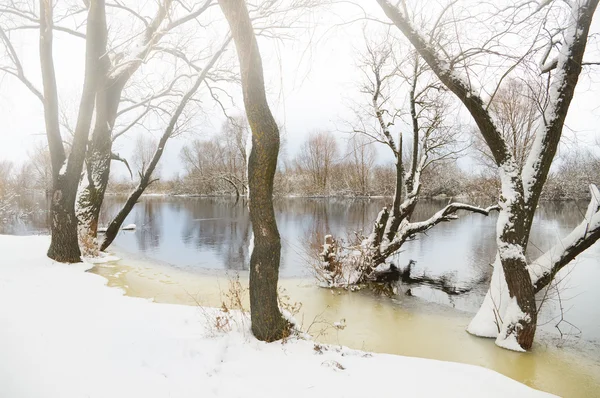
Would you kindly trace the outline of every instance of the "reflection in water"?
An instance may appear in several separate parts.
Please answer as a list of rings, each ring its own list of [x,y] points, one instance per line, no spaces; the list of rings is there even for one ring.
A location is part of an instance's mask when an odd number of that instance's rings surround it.
[[[187,271],[200,272],[204,270],[247,270],[249,262],[248,243],[251,231],[246,201],[227,198],[144,197],[124,223],[135,223],[138,227],[135,232],[121,231],[115,241],[113,250],[165,263]],[[344,238],[358,231],[370,232],[372,221],[389,199],[336,199],[278,198],[275,202],[276,215],[282,240],[281,278],[310,277],[309,254],[317,251],[324,235],[329,233]],[[496,215],[488,217],[463,212],[458,220],[440,224],[417,239],[406,244],[401,253],[393,260],[400,266],[406,265],[411,259],[416,261],[415,275],[425,274],[436,277],[449,274],[454,284],[470,287],[474,281],[484,281],[491,273],[491,264],[495,255],[495,229]],[[561,331],[578,335],[583,339],[600,341],[600,293],[597,284],[600,279],[600,244],[595,244],[559,275],[564,318],[581,329],[581,333],[566,322],[561,322],[561,310],[556,294],[552,292],[546,300],[540,317],[543,329],[556,335]],[[536,257],[580,223],[587,204],[571,202],[546,202],[541,205],[535,217],[528,254],[531,259]],[[413,288],[412,293],[420,298],[468,312],[476,312],[487,289],[487,283],[481,283],[466,295],[452,296],[424,287]],[[44,231],[45,217],[42,212],[33,212],[31,217],[0,225],[0,233],[19,234]],[[415,221],[427,218],[444,206],[447,201],[425,201],[418,206],[414,214]],[[100,220],[105,226],[125,200],[121,197],[107,197]],[[24,209],[44,209],[42,198],[36,202],[23,200]]]

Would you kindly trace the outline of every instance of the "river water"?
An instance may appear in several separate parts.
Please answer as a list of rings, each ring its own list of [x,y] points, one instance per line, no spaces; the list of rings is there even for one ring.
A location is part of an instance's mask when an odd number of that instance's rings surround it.
[[[469,294],[453,296],[425,287],[412,288],[413,297],[399,296],[393,299],[375,296],[369,292],[347,293],[320,289],[315,286],[310,264],[325,233],[344,238],[362,230],[369,231],[376,214],[390,200],[281,198],[276,200],[275,209],[282,240],[281,283],[293,302],[302,302],[302,310],[297,316],[319,341],[373,351],[463,362],[488,367],[534,387],[566,397],[600,397],[600,244],[595,244],[559,275],[560,287],[549,292],[541,313],[542,324],[533,353],[517,354],[496,348],[491,340],[475,338],[463,331],[481,302],[486,289],[485,277],[490,274],[495,251],[495,216],[486,217],[475,214],[460,214],[459,220],[441,224],[416,240],[408,243],[394,261],[403,266],[411,259],[416,261],[415,273],[449,277],[454,285],[475,287]],[[112,248],[122,259],[119,263],[97,267],[94,271],[109,279],[109,285],[122,288],[128,295],[149,298],[162,302],[219,306],[229,278],[238,273],[246,280],[249,257],[247,245],[251,230],[246,203],[228,198],[143,197],[126,222],[138,225],[134,232],[121,231]],[[528,256],[534,258],[581,222],[586,203],[541,203],[534,224]],[[44,207],[43,200],[24,203],[28,216],[0,223],[0,233],[23,234],[46,232],[46,214],[36,210]],[[415,220],[426,218],[445,205],[447,201],[427,201],[418,206]],[[106,223],[123,202],[123,198],[108,197],[101,222]],[[331,327],[332,323],[345,318],[346,328],[340,331]]]

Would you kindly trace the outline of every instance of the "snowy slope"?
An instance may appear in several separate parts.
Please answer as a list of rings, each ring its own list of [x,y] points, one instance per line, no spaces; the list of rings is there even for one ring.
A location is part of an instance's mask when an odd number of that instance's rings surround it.
[[[84,272],[90,265],[66,265],[54,263],[45,257],[49,237],[14,237],[0,236],[0,397],[20,398],[123,397],[165,398],[192,397],[358,397],[381,396],[426,397],[548,397],[552,395],[539,392],[490,370],[468,365],[331,348],[319,355],[310,341],[265,344],[257,341],[245,329],[215,336],[208,332],[207,323],[213,310],[155,303],[123,296],[119,290],[106,287],[103,277]]]

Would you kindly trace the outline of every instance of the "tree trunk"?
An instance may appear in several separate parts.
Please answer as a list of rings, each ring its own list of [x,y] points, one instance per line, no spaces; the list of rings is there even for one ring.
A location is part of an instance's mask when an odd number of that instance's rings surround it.
[[[67,160],[59,127],[58,93],[53,58],[53,9],[49,1],[41,0],[40,5],[40,59],[44,92],[44,110],[46,130],[51,158],[53,182],[51,206],[51,243],[48,253],[49,258],[62,262],[79,262],[81,255],[77,237],[77,221],[75,213],[75,204],[77,189],[82,169],[98,84],[101,75],[98,71],[109,61],[105,55],[106,35],[105,5],[103,0],[94,1],[89,8],[86,32],[86,52],[84,81],[77,122],[71,152]]]
[[[500,198],[500,212],[497,224],[497,236],[498,254],[494,265],[495,269],[492,284],[500,284],[494,287],[487,293],[481,308],[467,329],[470,333],[486,337],[494,337],[493,329],[496,328],[496,344],[501,347],[516,350],[529,350],[533,343],[537,321],[537,310],[535,298],[535,293],[525,256],[526,245],[528,238],[527,220],[525,216],[526,206],[524,199],[522,181],[516,164],[511,162],[499,168],[502,182],[502,194]],[[481,313],[489,310],[492,305],[492,313]]]
[[[248,164],[249,190],[249,208],[254,236],[254,247],[250,260],[250,299],[252,332],[257,339],[265,341],[279,340],[289,334],[289,324],[283,317],[278,306],[277,289],[280,260],[281,244],[273,207],[273,185],[280,142],[278,127],[272,115],[266,99],[262,62],[252,24],[244,0],[219,0],[220,6],[227,19],[236,45],[240,66],[244,101],[246,112],[252,133],[252,147]]]
[[[97,255],[98,250],[97,237],[97,231],[100,212],[108,183],[112,154],[112,130],[116,117],[124,82],[104,78],[104,89],[99,91],[96,100],[96,120],[86,159],[87,170],[86,174],[87,184],[80,190],[77,200],[77,216],[79,223],[79,237],[80,243],[86,255]],[[108,73],[108,68],[102,73]]]
[[[388,222],[390,225],[386,227],[386,238],[388,241],[392,241],[399,227],[401,220],[400,208],[403,201],[402,198],[403,174],[402,153],[402,136],[400,133],[398,148],[398,152],[396,158],[396,184],[395,191],[391,213]]]
[[[100,250],[103,251],[107,249],[112,243],[116,237],[123,223],[145,190],[147,186],[140,183],[130,195],[125,203],[119,212],[111,222],[105,233],[105,236],[100,245]]]
[[[59,177],[57,182],[54,186],[50,208],[50,221],[51,243],[47,253],[48,257],[58,262],[71,263],[81,262],[81,255],[77,237],[77,219],[75,215],[74,205],[75,201],[75,191],[71,182],[64,175]],[[77,187],[77,181],[73,185]]]

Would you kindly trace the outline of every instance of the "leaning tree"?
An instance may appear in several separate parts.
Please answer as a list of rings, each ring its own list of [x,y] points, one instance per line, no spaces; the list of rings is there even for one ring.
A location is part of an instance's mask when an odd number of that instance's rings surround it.
[[[456,219],[459,210],[487,215],[497,207],[482,208],[462,203],[450,203],[425,221],[414,221],[412,217],[421,195],[423,173],[434,164],[456,158],[466,147],[461,141],[461,129],[449,116],[450,105],[446,99],[443,87],[429,77],[429,68],[417,53],[397,55],[390,44],[389,35],[378,43],[366,38],[366,49],[362,57],[360,65],[366,79],[360,90],[368,99],[367,105],[359,106],[356,110],[359,120],[353,123],[352,134],[368,138],[372,142],[384,145],[394,157],[395,173],[395,190],[391,206],[383,208],[376,218],[370,235],[364,238],[360,237],[358,244],[345,248],[331,236],[327,236],[321,256],[320,266],[316,268],[318,277],[330,286],[348,286],[361,284],[371,279],[374,270],[398,252],[406,242],[427,231],[440,223]],[[407,146],[404,138],[411,138]]]
[[[47,0],[27,0],[0,5],[0,42],[6,50],[6,64],[0,64],[0,71],[13,76],[22,82],[43,104],[47,137],[52,162],[51,229],[52,239],[48,255],[55,260],[66,262],[80,262],[81,246],[93,253],[97,251],[96,238],[99,214],[108,182],[111,160],[124,160],[112,151],[115,140],[138,127],[172,115],[186,86],[182,82],[201,73],[213,54],[210,43],[215,42],[214,35],[200,35],[211,25],[202,23],[198,19],[214,5],[214,0],[208,0],[191,7],[176,0],[161,0],[153,7],[142,7],[138,4],[100,0],[56,4]],[[63,52],[68,44],[77,51],[85,47],[85,71],[77,119],[73,128],[59,94],[54,54],[60,50],[54,46],[54,34],[69,36],[72,42],[61,41]],[[43,90],[38,89],[23,64],[15,42],[26,39],[27,30],[38,30]],[[204,38],[199,48],[194,41],[194,35]],[[144,79],[137,79],[135,75],[140,70],[144,72]],[[207,58],[204,48],[212,52]],[[208,86],[205,78],[201,82]]]
[[[536,330],[538,309],[535,294],[548,286],[558,272],[578,255],[600,238],[600,195],[596,186],[591,186],[592,197],[584,219],[569,235],[533,262],[528,262],[525,255],[535,211],[560,141],[567,114],[584,61],[584,55],[590,32],[590,25],[599,0],[520,2],[509,2],[505,4],[486,4],[476,19],[468,8],[459,9],[456,0],[443,7],[434,25],[438,30],[446,28],[446,40],[442,41],[426,35],[415,25],[404,2],[397,6],[386,0],[377,0],[384,13],[412,44],[442,84],[454,93],[471,115],[494,158],[501,180],[500,213],[497,224],[497,254],[490,288],[479,311],[468,327],[469,332],[476,335],[496,338],[496,345],[515,350],[527,350],[531,348]],[[518,166],[513,154],[501,133],[497,118],[490,104],[506,76],[515,71],[531,57],[540,53],[542,60],[539,64],[539,72],[547,74],[548,90],[548,102],[537,126],[533,144],[522,171]],[[490,80],[488,68],[481,68],[483,58],[488,60],[483,65],[492,66],[490,59],[503,60],[494,79],[498,85],[486,95],[483,88],[476,88],[474,82],[478,74]],[[462,35],[458,26],[466,21],[474,34]],[[525,38],[523,42],[517,43],[512,39],[513,33]],[[489,5],[489,14],[484,17],[484,12]]]

